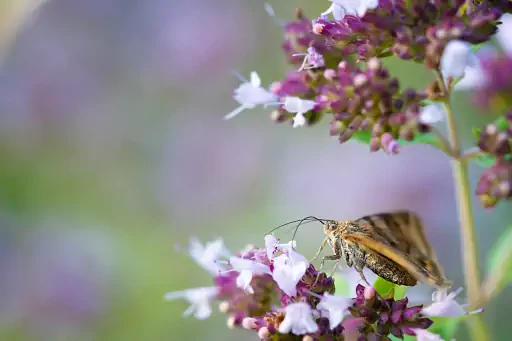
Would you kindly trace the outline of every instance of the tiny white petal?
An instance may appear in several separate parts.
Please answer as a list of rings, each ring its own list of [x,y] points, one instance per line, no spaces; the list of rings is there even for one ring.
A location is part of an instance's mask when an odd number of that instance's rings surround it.
[[[224,270],[224,266],[217,261],[222,256],[229,257],[229,253],[225,247],[222,239],[217,239],[213,241],[205,243],[204,247],[202,244],[197,238],[194,237],[189,240],[189,248],[188,250],[190,255],[197,263],[211,274],[215,276],[220,272]]]
[[[346,298],[344,297],[331,295],[326,292],[317,306],[317,310],[323,310],[327,311],[328,317],[330,324],[330,328],[333,329],[337,327],[341,322],[349,307],[353,304],[353,300],[350,298]]]
[[[250,293],[254,292],[250,285],[253,275],[264,274],[271,274],[270,268],[266,265],[249,259],[245,259],[238,257],[231,257],[229,262],[233,267],[239,274],[236,280],[236,286]]]
[[[453,89],[456,91],[474,90],[480,88],[484,86],[486,81],[485,75],[480,65],[474,67],[468,67],[466,68],[464,77],[456,83]]]
[[[265,241],[265,247],[268,259],[271,260],[272,260],[274,252],[277,250],[278,241],[277,238],[276,239],[274,235],[266,235],[264,239]]]
[[[460,304],[456,302],[454,298],[463,290],[461,288],[449,294],[448,295],[446,289],[437,291],[433,295],[433,303],[429,306],[422,309],[421,313],[426,316],[439,317],[458,317],[464,315],[470,314],[475,312],[467,312]]]
[[[293,128],[301,127],[305,125],[307,121],[303,113],[300,112],[296,114],[293,119]]]
[[[284,109],[291,113],[305,113],[311,110],[315,107],[316,103],[315,101],[309,100],[305,100],[298,97],[291,96],[287,96],[284,101]]]
[[[184,313],[184,316],[187,316],[193,313],[196,318],[202,320],[208,318],[211,314],[212,308],[211,310],[210,301],[218,295],[219,291],[219,287],[201,287],[175,292],[169,292],[164,295],[164,300],[169,300],[184,299],[188,301],[190,305]]]
[[[498,20],[503,22],[498,26],[498,30],[496,34],[496,38],[502,47],[505,52],[510,56],[512,56],[512,14],[505,14]]]
[[[435,334],[427,330],[423,329],[415,328],[411,328],[411,329],[416,335],[416,340],[419,341],[446,341],[437,334]]]
[[[251,293],[253,290],[251,286],[250,285],[252,278],[253,274],[252,271],[248,270],[242,270],[236,280],[236,283],[237,287]]]
[[[238,107],[226,115],[224,117],[225,120],[227,120],[231,119],[235,117],[242,112],[248,108],[244,106],[240,106]]]
[[[378,0],[330,0],[334,2],[333,3],[337,4],[346,10],[346,14],[355,15],[362,17],[366,14],[367,10],[374,9],[378,6]]]
[[[230,257],[229,262],[233,267],[236,271],[240,272],[244,270],[249,270],[253,272],[255,274],[263,274],[265,273],[270,274],[270,268],[266,265],[253,260],[241,258],[239,257]]]
[[[470,62],[473,57],[471,57],[471,45],[466,42],[458,40],[454,40],[449,42],[446,46],[442,55],[440,64],[442,73],[445,78],[451,77],[456,78],[463,77],[466,69]]]
[[[285,317],[279,326],[278,331],[283,334],[286,334],[291,332],[296,335],[303,335],[309,333],[314,333],[318,330],[318,326],[314,320],[312,314],[313,312],[309,304],[302,302],[288,304],[285,309]]]
[[[250,74],[250,82],[253,87],[260,87],[261,85],[261,80],[257,72],[253,71]]]
[[[273,260],[274,256],[274,254],[278,251],[284,252],[288,252],[288,250],[293,250],[293,249],[296,245],[296,241],[292,241],[283,244],[278,242],[280,241],[273,235],[266,235],[265,238],[265,246],[267,257],[269,260]]]
[[[257,73],[253,71],[251,74],[249,82],[244,82],[235,89],[233,98],[241,105],[223,118],[227,120],[236,116],[246,109],[252,109],[259,105],[268,105],[277,101],[277,96],[271,92],[261,87],[261,81]]]
[[[421,109],[420,117],[419,118],[422,123],[427,124],[431,124],[439,122],[443,120],[446,114],[442,106],[438,103],[431,103],[433,104],[429,104]]]
[[[326,16],[330,14],[332,14],[335,20],[341,20],[344,18],[345,14],[345,9],[341,6],[335,3],[332,3],[328,9],[324,12],[321,13],[321,16]]]
[[[278,285],[281,290],[290,296],[296,296],[297,292],[296,286],[303,276],[306,271],[309,264],[307,261],[299,260],[293,260],[293,257],[289,257],[286,253],[274,258],[274,269],[272,273],[273,279]]]

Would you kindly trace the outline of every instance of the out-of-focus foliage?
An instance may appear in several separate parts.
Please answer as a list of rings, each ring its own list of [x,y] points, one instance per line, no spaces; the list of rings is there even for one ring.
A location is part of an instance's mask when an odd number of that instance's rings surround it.
[[[389,157],[381,153],[370,154],[367,147],[355,144],[339,146],[319,129],[298,132],[290,127],[269,125],[257,110],[242,114],[236,121],[224,122],[221,117],[233,108],[230,96],[238,81],[227,71],[232,68],[246,74],[256,68],[267,85],[284,72],[284,58],[280,52],[281,28],[267,17],[260,2],[247,0],[140,1],[112,0],[51,0],[36,10],[30,1],[1,0],[0,51],[3,55],[0,78],[0,340],[238,340],[246,334],[227,330],[221,316],[215,314],[208,322],[181,318],[187,303],[163,302],[164,292],[210,284],[210,278],[180,251],[194,234],[205,240],[222,235],[234,249],[262,240],[265,232],[283,222],[311,214],[336,219],[349,219],[379,211],[407,208],[418,212],[425,220],[427,231],[450,278],[460,283],[461,277],[457,224],[448,162],[442,154],[427,146],[407,146],[399,156]],[[505,204],[490,215],[478,210],[479,241],[483,250],[487,250],[511,217]],[[511,299],[506,295],[484,312],[498,336],[507,334]],[[472,143],[471,128],[492,120],[486,116],[478,116],[462,94],[457,100],[457,111],[464,114],[457,118],[465,128],[467,145]],[[326,9],[329,3],[305,1],[274,1],[276,14],[291,19],[294,6],[314,14]],[[302,253],[312,256],[322,240],[321,227],[311,225],[299,231],[298,241]],[[399,67],[392,59],[387,66],[406,86],[429,82],[420,68]],[[427,288],[417,288],[415,297],[430,299]]]

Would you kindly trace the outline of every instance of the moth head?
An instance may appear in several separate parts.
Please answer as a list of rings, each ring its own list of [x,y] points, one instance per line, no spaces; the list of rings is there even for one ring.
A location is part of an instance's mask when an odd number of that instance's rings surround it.
[[[323,226],[324,230],[324,234],[328,236],[332,235],[337,231],[339,227],[337,222],[333,220],[328,220],[324,222]]]

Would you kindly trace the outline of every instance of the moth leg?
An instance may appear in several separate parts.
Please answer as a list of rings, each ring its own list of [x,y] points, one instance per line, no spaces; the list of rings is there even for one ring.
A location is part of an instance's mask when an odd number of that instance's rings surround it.
[[[334,270],[338,264],[338,260],[341,259],[341,255],[337,254],[332,255],[324,256],[321,261],[318,271],[318,274],[316,279],[312,286],[313,289],[317,283],[319,278],[325,261],[328,260],[332,260],[336,261],[335,266],[333,269],[333,273],[334,271]]]
[[[325,261],[328,260],[339,261],[337,260],[341,259],[341,255],[337,254],[333,254],[335,255],[324,256],[321,261],[320,266],[318,270],[320,272],[323,267]]]
[[[336,270],[339,266],[339,260],[335,262],[332,268],[331,273],[331,277],[333,276]]]
[[[365,276],[362,270],[359,273],[361,278],[368,286],[372,287],[372,286],[368,281]]]
[[[327,236],[323,241],[320,247],[315,255],[310,261],[311,262],[315,260],[320,254],[321,252],[324,248],[328,240]]]
[[[353,248],[352,249],[352,254],[351,261],[352,259],[354,265],[354,269],[358,272],[361,278],[367,285],[371,287],[372,286],[366,278],[363,272],[364,269],[366,265],[365,254],[361,249],[355,247]]]

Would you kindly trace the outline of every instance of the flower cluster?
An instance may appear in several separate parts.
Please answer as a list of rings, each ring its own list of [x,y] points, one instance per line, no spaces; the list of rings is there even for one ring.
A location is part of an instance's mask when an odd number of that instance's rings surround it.
[[[331,0],[331,6],[318,18],[311,20],[299,9],[296,14],[296,20],[283,24],[284,40],[282,47],[289,62],[295,70],[287,73],[284,79],[275,81],[266,88],[262,87],[259,77],[253,71],[250,82],[240,77],[243,82],[235,91],[234,98],[241,105],[225,117],[230,119],[244,110],[259,106],[274,107],[270,117],[277,123],[291,122],[294,128],[317,123],[326,115],[330,118],[329,134],[337,137],[340,143],[355,140],[367,143],[371,152],[381,150],[389,154],[397,154],[402,143],[431,143],[456,159],[460,157],[460,152],[431,126],[448,115],[439,103],[448,101],[452,90],[475,89],[474,99],[480,106],[512,110],[512,101],[509,95],[512,90],[512,45],[509,38],[512,26],[512,3],[508,0],[486,0],[469,2],[461,0],[417,0],[413,1],[395,0]],[[512,197],[510,186],[511,162],[503,156],[510,154],[507,132],[500,131],[495,137],[492,126],[488,126],[482,134],[479,145],[482,152],[497,157],[497,163],[482,175],[477,192],[485,208],[493,206],[501,199]],[[381,59],[390,55],[423,64],[437,75],[430,85],[423,89],[402,88],[399,81],[382,64]],[[495,35],[506,53],[479,59],[473,52],[474,46],[485,42]]]
[[[400,300],[382,297],[371,287],[356,286],[354,298],[335,295],[334,279],[319,271],[296,251],[294,242],[283,244],[269,234],[265,239],[265,248],[261,249],[251,246],[232,256],[220,239],[202,245],[197,239],[191,239],[189,253],[198,264],[213,275],[214,285],[165,294],[166,300],[185,299],[191,304],[183,315],[193,314],[197,319],[206,319],[212,314],[211,303],[214,299],[220,301],[219,310],[228,315],[228,327],[239,327],[255,332],[261,340],[344,340],[346,328],[356,330],[361,340],[390,340],[387,336],[392,335],[401,338],[404,334],[417,336],[419,340],[426,340],[435,335],[427,330],[433,322],[428,317],[437,316],[460,316],[468,313],[454,300],[456,292],[449,295],[445,292],[438,292],[431,306],[408,306],[407,298]]]
[[[501,199],[508,199],[512,197],[512,160],[511,156],[512,148],[512,111],[504,119],[500,119],[495,123],[488,124],[480,133],[479,144],[479,148],[484,152],[491,155],[495,158],[495,162],[493,166],[487,169],[481,176],[477,187],[476,194],[479,195],[481,203],[485,207],[494,207]]]
[[[429,133],[429,124],[436,122],[425,118],[429,115],[422,115],[422,100],[437,95],[425,90],[401,89],[398,80],[390,75],[387,69],[382,66],[378,58],[394,54],[403,59],[411,59],[421,62],[425,61],[430,68],[440,68],[442,53],[447,43],[454,40],[474,43],[484,41],[495,31],[497,20],[502,11],[483,4],[465,14],[461,13],[463,1],[447,1],[433,2],[425,0],[409,3],[398,0],[365,1],[357,2],[357,6],[347,1],[335,0],[322,17],[312,21],[305,17],[301,10],[297,11],[297,20],[285,24],[283,49],[290,63],[299,69],[288,74],[284,80],[274,82],[268,90],[262,88],[259,79],[244,82],[235,92],[234,98],[242,105],[226,117],[231,118],[243,110],[253,108],[258,104],[278,106],[271,116],[277,122],[283,122],[293,119],[293,127],[316,123],[325,114],[331,114],[331,135],[338,135],[340,142],[345,142],[360,131],[369,134],[370,150],[375,151],[382,149],[389,153],[397,153],[399,140],[412,141],[418,133]],[[355,66],[354,61],[366,66],[364,70]],[[326,20],[329,13],[333,14],[335,21]],[[457,77],[461,72],[451,72]],[[288,105],[293,98],[294,106]]]

